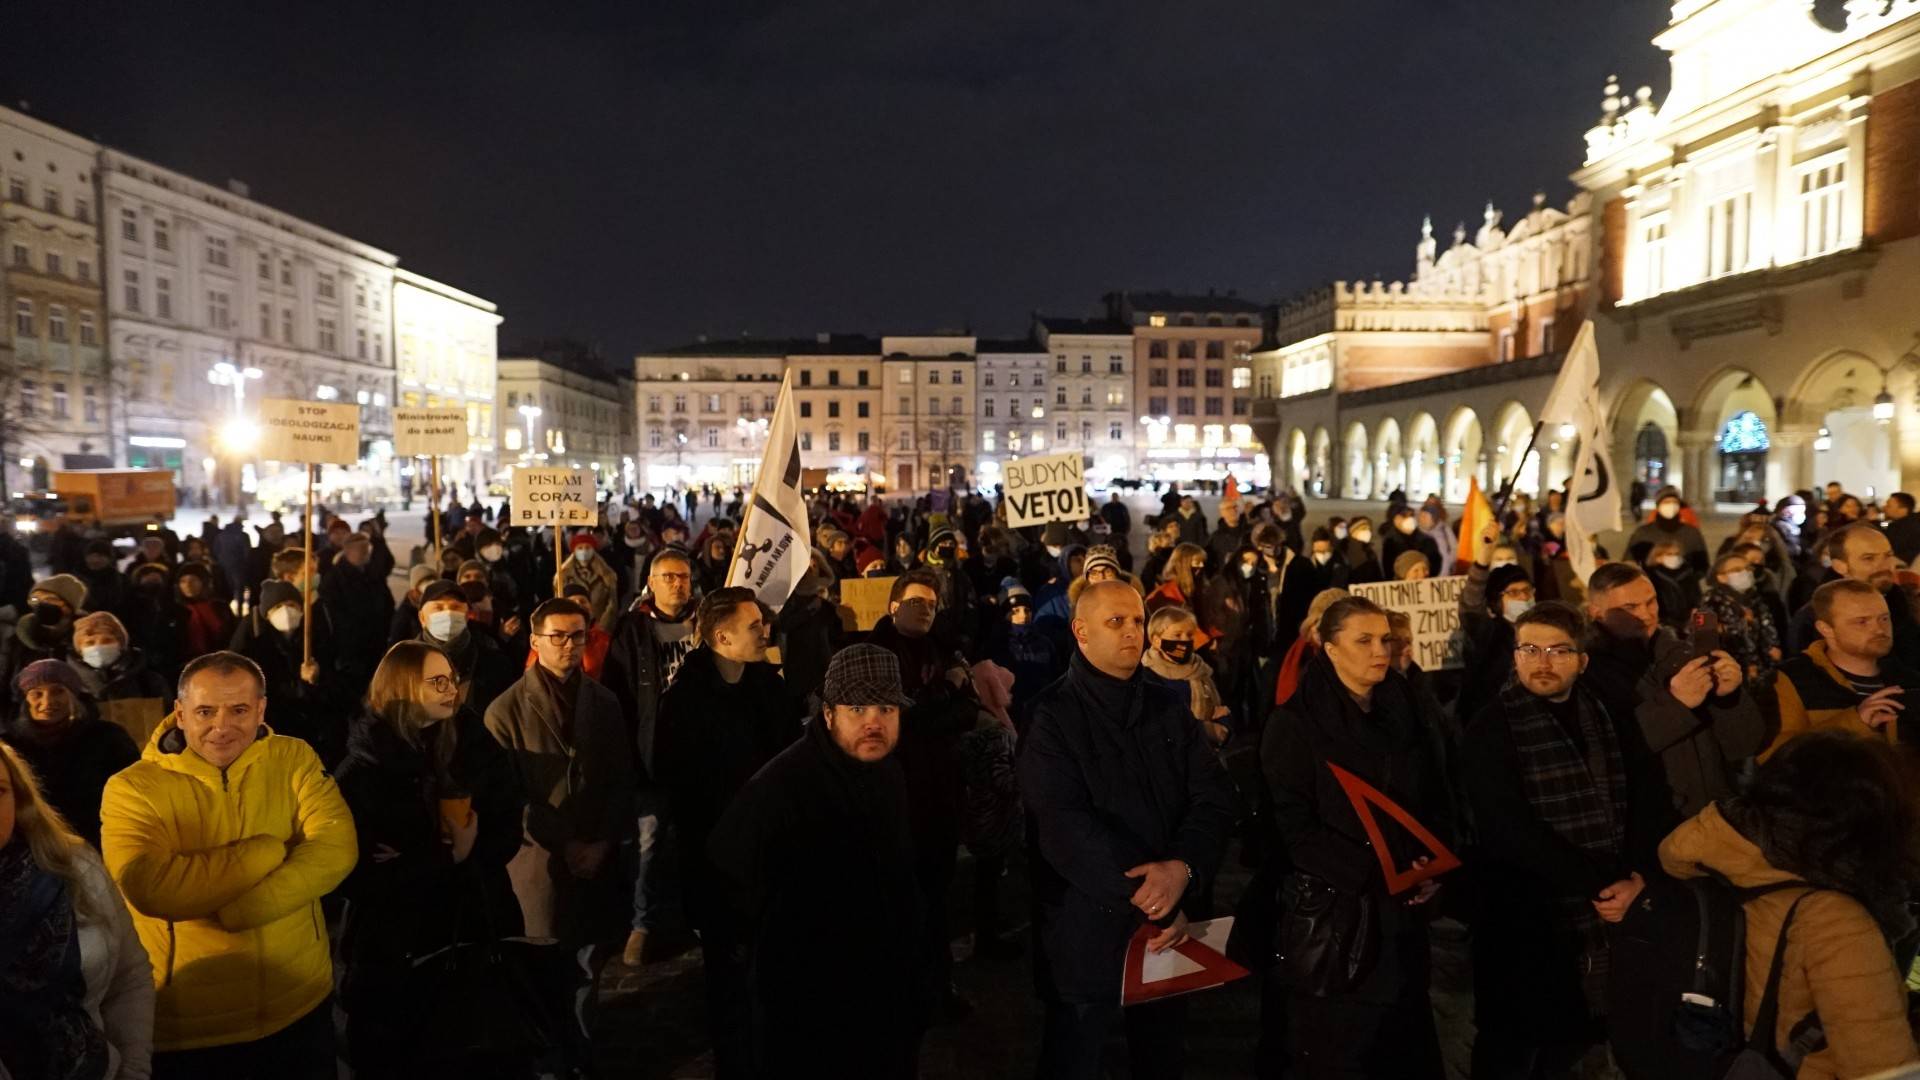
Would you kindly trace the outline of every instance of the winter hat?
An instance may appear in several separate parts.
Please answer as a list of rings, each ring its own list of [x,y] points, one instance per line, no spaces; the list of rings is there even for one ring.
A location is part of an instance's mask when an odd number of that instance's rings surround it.
[[[87,593],[87,585],[80,579],[70,574],[57,574],[35,582],[30,591],[51,593],[61,598],[73,612],[78,613],[83,609]]]
[[[1672,485],[1668,485],[1661,488],[1654,500],[1656,504],[1669,498],[1680,501],[1684,504],[1684,500],[1678,487]]]
[[[1493,569],[1487,580],[1486,595],[1489,608],[1497,612],[1500,606],[1502,597],[1506,589],[1512,585],[1529,580],[1526,570],[1517,565],[1508,565]]]
[[[931,529],[927,545],[928,549],[936,548],[942,541],[953,540],[957,542],[956,534],[951,527],[943,523]]]
[[[477,559],[466,559],[461,562],[456,570],[456,577],[469,571],[474,571],[486,578],[487,572],[485,565]]]
[[[578,550],[584,547],[597,550],[598,544],[593,535],[588,532],[575,533],[568,546],[570,551]]]
[[[439,571],[434,567],[425,563],[415,565],[408,570],[409,589],[415,589],[424,588],[426,584],[439,577]]]
[[[261,587],[259,610],[265,612],[286,603],[302,604],[302,594],[292,583],[276,580],[266,581]]]
[[[87,544],[84,551],[85,555],[101,555],[111,559],[115,557],[114,547],[110,541],[103,539],[96,539]]]
[[[211,571],[206,564],[196,561],[182,562],[175,572],[176,579],[188,576],[197,576],[210,585],[212,581]]]
[[[129,635],[124,625],[114,614],[107,612],[97,612],[77,618],[74,623],[74,632],[76,637],[89,633],[97,633],[103,631],[113,634],[124,645],[129,642]]]
[[[1401,553],[1395,560],[1393,566],[1393,575],[1396,580],[1404,579],[1407,572],[1410,568],[1416,565],[1426,564],[1427,560],[1425,554],[1417,550],[1408,550]]]
[[[983,707],[1004,725],[1012,726],[1009,710],[1012,700],[1012,688],[1016,677],[1011,671],[989,660],[983,660],[971,666],[971,681],[977,697]]]
[[[1103,544],[1093,546],[1087,550],[1083,566],[1083,576],[1090,575],[1095,566],[1106,566],[1112,570],[1117,577],[1123,574],[1117,555],[1117,551],[1113,546]]]
[[[1009,584],[1005,587],[1005,602],[1010,606],[1025,606],[1030,608],[1034,606],[1032,594],[1027,588],[1016,581]]]
[[[1048,524],[1044,527],[1042,538],[1042,545],[1063,547],[1070,543],[1072,538],[1068,525],[1064,522],[1055,521]]]
[[[441,579],[428,584],[422,591],[421,598],[421,606],[434,601],[446,599],[454,599],[466,604],[466,598],[460,587],[452,581]]]
[[[15,678],[15,688],[22,697],[33,689],[49,685],[60,685],[77,698],[85,696],[85,689],[77,674],[65,661],[45,659],[30,664],[23,668]]]
[[[884,563],[885,557],[881,550],[863,539],[858,544],[854,555],[856,567],[861,574],[865,574],[868,568],[878,563]]]
[[[500,534],[490,527],[481,529],[473,538],[475,550],[494,544],[502,543]]]
[[[128,571],[128,577],[136,582],[142,577],[151,574],[158,574],[163,580],[171,579],[173,571],[167,564],[159,562],[146,562],[133,567]]]

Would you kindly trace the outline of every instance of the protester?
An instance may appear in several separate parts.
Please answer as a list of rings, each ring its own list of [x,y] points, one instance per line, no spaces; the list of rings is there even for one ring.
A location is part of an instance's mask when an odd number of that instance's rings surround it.
[[[579,671],[590,619],[586,609],[562,597],[541,603],[530,619],[536,664],[485,711],[485,727],[507,751],[526,806],[525,841],[508,868],[530,936],[557,938],[572,952],[582,953],[622,931],[620,894],[623,886],[613,860],[618,845],[633,835],[635,776],[631,743],[615,695]]]
[[[1385,580],[1383,564],[1373,546],[1374,534],[1371,522],[1363,517],[1355,517],[1348,524],[1347,538],[1336,545],[1337,557],[1347,567],[1349,584],[1371,583]]]
[[[1743,794],[1706,807],[1661,842],[1659,853],[1665,872],[1681,879],[1715,874],[1737,889],[1755,890],[1745,902],[1744,1027],[1752,1027],[1769,971],[1782,947],[1776,1029],[1759,1034],[1781,1051],[1794,1044],[1806,1017],[1817,1016],[1823,1038],[1806,1050],[1795,1075],[1803,1080],[1829,1080],[1876,1075],[1920,1060],[1909,1021],[1904,975],[1887,943],[1910,940],[1915,928],[1909,902],[1915,884],[1911,860],[1914,811],[1887,750],[1842,732],[1816,732],[1790,741],[1759,768]]]
[[[212,570],[206,564],[198,562],[183,562],[175,574],[176,603],[185,614],[184,635],[180,655],[186,660],[226,648],[232,638],[237,622],[229,602],[219,598],[215,590]]]
[[[116,612],[134,640],[141,642],[147,651],[149,661],[165,678],[174,679],[186,661],[187,613],[173,595],[171,566],[157,561],[133,566],[128,572],[129,588],[121,605]]]
[[[75,575],[85,584],[85,596],[93,610],[117,612],[124,606],[129,588],[127,580],[116,565],[114,548],[111,540],[99,539],[88,542],[85,547],[82,566]]]
[[[1029,723],[1033,702],[1039,691],[1065,671],[1068,649],[1053,635],[1035,626],[1032,594],[1016,580],[1009,578],[1004,584],[1004,616],[989,636],[985,657],[1014,675],[1011,714],[1016,733],[1024,733]]]
[[[346,756],[337,773],[342,798],[352,813],[359,843],[359,861],[340,889],[350,904],[341,937],[342,1003],[346,1013],[346,1056],[357,1077],[411,1077],[433,1068],[505,1068],[502,1061],[446,1060],[445,1049],[418,1041],[414,1011],[420,992],[445,988],[422,981],[409,961],[461,943],[491,942],[524,933],[523,919],[505,868],[520,850],[525,799],[504,751],[461,697],[461,686],[447,657],[429,643],[407,640],[391,647],[372,676],[363,708],[352,722]]]
[[[1761,749],[1766,732],[1761,713],[1746,689],[1740,665],[1722,648],[1700,656],[1660,622],[1655,589],[1642,570],[1628,563],[1604,563],[1588,581],[1588,613],[1595,626],[1586,643],[1592,684],[1616,724],[1636,723],[1649,750],[1659,758],[1676,812],[1686,817],[1733,792],[1733,776],[1743,762]]]
[[[353,820],[334,782],[307,743],[275,734],[268,725],[266,681],[255,664],[232,652],[218,652],[190,661],[181,677],[178,703],[135,763],[108,781],[102,808],[102,846],[105,862],[131,909],[159,986],[154,1033],[154,1076],[160,1080],[230,1075],[331,1078],[336,1074],[330,1005],[333,977],[320,903],[353,869],[357,848]]]
[[[1393,580],[1398,581],[1421,580],[1430,577],[1428,557],[1422,552],[1415,550],[1407,550],[1400,553],[1391,565]]]
[[[1403,505],[1393,510],[1389,519],[1389,528],[1381,544],[1380,560],[1382,565],[1393,568],[1395,580],[1406,580],[1410,576],[1401,570],[1401,556],[1408,552],[1415,552],[1421,555],[1427,568],[1421,577],[1436,576],[1443,573],[1440,549],[1432,537],[1420,529],[1419,515],[1413,508]]]
[[[479,716],[516,681],[520,665],[512,661],[494,634],[472,623],[468,601],[457,585],[438,579],[424,587],[417,616],[414,639],[438,649],[451,664],[462,693],[462,704]]]
[[[1701,576],[1692,569],[1679,542],[1661,539],[1648,547],[1643,569],[1655,589],[1661,623],[1678,631],[1684,628],[1701,599]]]
[[[333,651],[329,674],[336,674],[356,688],[365,687],[387,648],[386,634],[395,606],[385,572],[374,558],[372,539],[364,533],[341,533],[339,549],[320,582],[316,606],[325,608],[331,626]]]
[[[1099,1077],[1101,1046],[1124,1021],[1135,1076],[1177,1076],[1184,1060],[1185,1000],[1178,998],[1121,1009],[1118,994],[1127,944],[1141,924],[1152,923],[1158,930],[1148,947],[1157,953],[1184,941],[1191,912],[1181,905],[1213,879],[1232,824],[1231,789],[1192,717],[1190,697],[1140,670],[1148,626],[1139,594],[1123,583],[1106,581],[1083,591],[1071,625],[1078,648],[1066,676],[1041,694],[1018,763],[1020,786],[1037,840],[1032,869],[1038,949],[1036,977],[1046,1010],[1039,1074],[1048,1077]]]
[[[1536,589],[1524,570],[1512,563],[1494,567],[1495,547],[1491,540],[1498,526],[1490,522],[1482,536],[1459,597],[1459,616],[1465,639],[1464,676],[1456,706],[1456,718],[1463,727],[1484,705],[1495,698],[1514,671],[1514,622],[1536,604]]]
[[[1710,586],[1698,602],[1701,609],[1712,614],[1719,626],[1721,642],[1740,665],[1750,686],[1763,687],[1771,684],[1773,671],[1783,658],[1778,631],[1771,611],[1759,595],[1755,570],[1746,557],[1737,550],[1716,559]]]
[[[23,669],[34,662],[47,659],[64,660],[72,652],[72,637],[75,618],[85,610],[86,586],[80,579],[68,574],[57,574],[34,583],[28,595],[28,609],[18,620],[5,653],[6,658],[4,690],[8,695],[9,713],[18,702],[12,691],[14,681]]]
[[[276,733],[302,739],[320,751],[324,761],[344,749],[344,717],[353,689],[341,679],[323,679],[322,648],[325,633],[315,625],[313,659],[306,659],[303,650],[303,599],[294,586],[283,581],[267,581],[261,586],[257,610],[264,613],[264,628],[256,635],[249,634],[251,620],[242,622],[236,635],[246,641],[238,651],[263,672],[267,697],[274,702]]]
[[[1186,685],[1193,718],[1201,727],[1210,745],[1217,748],[1226,742],[1230,733],[1228,718],[1230,710],[1223,702],[1214,681],[1211,667],[1195,652],[1199,628],[1193,613],[1182,607],[1162,607],[1150,617],[1147,629],[1148,648],[1144,652],[1142,661],[1152,674],[1170,682]]]
[[[588,598],[585,606],[590,614],[590,624],[610,633],[619,612],[614,604],[619,590],[614,572],[600,556],[598,540],[591,531],[582,531],[575,534],[570,541],[571,556],[561,573],[561,587],[578,584],[586,589]]]
[[[1893,628],[1895,653],[1910,667],[1920,668],[1920,620],[1916,619],[1911,601],[1897,583],[1895,562],[1890,543],[1877,528],[1862,523],[1830,532],[1822,545],[1822,551],[1831,564],[1828,576],[1815,582],[1814,587],[1841,578],[1864,582],[1881,591],[1887,602]],[[1810,601],[1812,589],[1808,591],[1809,602],[1795,611],[1788,630],[1788,654],[1794,655],[1804,651],[1819,638]],[[1802,581],[1812,579],[1814,575],[1803,575]]]
[[[1204,543],[1211,565],[1216,568],[1224,567],[1235,552],[1249,543],[1250,526],[1243,520],[1243,507],[1241,498],[1222,499],[1219,505],[1219,519]]]
[[[1205,515],[1200,512],[1197,500],[1191,494],[1180,498],[1175,512],[1171,519],[1178,526],[1178,543],[1191,544],[1205,549],[1208,536],[1208,525]]]
[[[67,660],[102,719],[120,727],[130,736],[136,748],[144,744],[172,705],[172,687],[148,666],[144,652],[130,644],[126,628],[109,612],[98,612],[75,619],[73,635],[74,655]]]
[[[1620,922],[1657,865],[1656,846],[1674,821],[1654,764],[1634,728],[1620,729],[1587,682],[1583,616],[1570,606],[1550,601],[1522,613],[1515,622],[1517,670],[1496,698],[1466,723],[1459,774],[1476,823],[1477,845],[1473,955],[1475,1022],[1472,1075],[1478,1080],[1591,1074],[1573,1067],[1586,1058],[1602,1064],[1609,950],[1605,924]]]
[[[1207,576],[1206,572],[1207,556],[1205,549],[1197,544],[1182,543],[1174,549],[1164,566],[1157,587],[1147,594],[1146,605],[1150,613],[1164,606],[1188,607],[1190,611],[1197,608]]]
[[[1868,583],[1843,578],[1823,585],[1813,595],[1814,625],[1822,640],[1812,643],[1805,652],[1781,665],[1772,685],[1776,696],[1777,735],[1761,757],[1763,761],[1797,736],[1811,730],[1838,729],[1896,746],[1901,745],[1901,714],[1911,701],[1920,701],[1920,673],[1893,656],[1892,620],[1884,596]]]
[[[129,735],[118,726],[100,719],[79,675],[65,662],[43,659],[25,667],[13,681],[19,709],[0,729],[1,737],[35,773],[45,799],[83,840],[97,848],[100,842],[100,812],[102,793],[108,779],[140,757]]]
[[[1886,521],[1883,528],[1896,555],[1902,562],[1911,566],[1920,556],[1920,516],[1915,513],[1915,497],[1904,490],[1888,494],[1886,501]]]
[[[1637,563],[1645,564],[1654,545],[1661,542],[1672,542],[1679,545],[1682,561],[1699,575],[1707,571],[1707,547],[1696,522],[1690,522],[1693,513],[1686,505],[1678,488],[1667,485],[1656,494],[1654,515],[1635,529],[1628,540],[1627,557]]]
[[[153,971],[125,905],[95,851],[73,832],[39,789],[34,770],[11,749],[0,744],[0,896],[7,898],[0,912],[0,981],[8,995],[0,1014],[0,1072],[13,1077],[97,1077],[101,1080],[143,1080],[150,1075],[155,993]]]
[[[751,1027],[743,1046],[756,1075],[782,1075],[802,1063],[820,1063],[851,1077],[910,1078],[916,1075],[918,1046],[937,985],[928,972],[904,773],[892,755],[901,737],[901,709],[910,704],[893,653],[862,643],[834,656],[823,686],[822,716],[755,775],[720,816],[708,845],[714,884],[713,932],[735,952],[732,970],[748,972],[746,995],[739,1008]]]
[[[970,683],[981,708],[975,727],[961,738],[961,761],[966,803],[961,836],[973,863],[972,900],[973,929],[970,955],[976,959],[1018,954],[1019,944],[1003,933],[1006,929],[1000,900],[1001,880],[1024,829],[1016,768],[1017,737],[1011,712],[1016,677],[1012,672],[986,659],[970,667]]]

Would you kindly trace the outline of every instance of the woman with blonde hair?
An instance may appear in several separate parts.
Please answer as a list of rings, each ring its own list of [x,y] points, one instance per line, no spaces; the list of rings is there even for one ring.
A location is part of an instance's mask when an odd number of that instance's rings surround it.
[[[1325,612],[1335,603],[1351,595],[1347,590],[1340,588],[1329,588],[1317,594],[1310,603],[1298,637],[1284,658],[1276,679],[1275,706],[1284,706],[1297,690],[1306,665],[1321,651],[1322,645],[1318,637],[1320,622]]]
[[[1160,585],[1146,597],[1146,606],[1149,613],[1165,606],[1179,606],[1191,608],[1196,604],[1204,582],[1203,577],[1208,558],[1206,550],[1198,544],[1182,543],[1175,547],[1160,572]]]
[[[0,1074],[15,1078],[80,1076],[108,1080],[144,1080],[149,1077],[155,992],[154,973],[125,905],[98,856],[42,797],[32,774],[12,748],[0,743],[0,1000]]]
[[[341,889],[349,902],[342,939],[341,1000],[347,1014],[347,1052],[357,1076],[415,1075],[425,1067],[473,1063],[446,1056],[449,1048],[424,1045],[411,1029],[412,959],[455,945],[518,936],[525,925],[507,875],[507,863],[521,847],[524,800],[505,752],[462,701],[453,668],[444,652],[418,639],[392,645],[373,675],[362,711],[351,724],[346,757],[337,773],[341,792],[354,817],[362,856]]]

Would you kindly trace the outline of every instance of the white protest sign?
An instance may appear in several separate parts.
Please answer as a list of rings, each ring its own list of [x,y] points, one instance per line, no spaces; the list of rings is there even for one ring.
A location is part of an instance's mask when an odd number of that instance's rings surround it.
[[[351,465],[359,460],[359,408],[358,404],[284,399],[261,399],[259,407],[261,435],[258,457],[272,461]]]
[[[395,452],[402,457],[427,456],[451,456],[465,454],[469,448],[466,409],[457,406],[430,408],[397,408],[393,410]]]
[[[1056,521],[1083,521],[1089,516],[1082,454],[1074,453],[1024,457],[1004,464],[1003,471],[1003,487],[1007,513],[1007,525],[1011,528],[1045,524]]]
[[[599,520],[595,487],[590,469],[535,467],[515,467],[513,474],[511,504],[513,525],[527,526],[557,523],[568,525],[593,525]]]
[[[1462,575],[1417,580],[1368,583],[1348,586],[1352,594],[1372,601],[1384,609],[1406,614],[1411,620],[1413,659],[1425,671],[1464,668],[1465,634],[1459,620],[1459,598],[1468,578]]]

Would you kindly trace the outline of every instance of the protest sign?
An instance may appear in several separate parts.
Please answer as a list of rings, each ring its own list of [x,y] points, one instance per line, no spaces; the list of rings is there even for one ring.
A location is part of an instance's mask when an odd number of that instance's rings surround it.
[[[459,455],[468,452],[469,442],[465,408],[451,407],[406,409],[398,408],[393,410],[395,452],[401,457]]]
[[[896,576],[871,578],[849,578],[839,583],[841,606],[850,611],[853,623],[851,629],[858,631],[870,631],[887,612],[889,598]]]
[[[591,471],[587,469],[540,467],[515,467],[511,497],[512,525],[531,526],[555,523],[566,525],[594,525],[598,520],[596,493]]]
[[[1413,659],[1425,671],[1464,668],[1465,635],[1459,621],[1459,598],[1467,579],[1462,575],[1417,580],[1368,583],[1349,586],[1351,594],[1373,601],[1385,610],[1403,612],[1411,619]]]
[[[359,408],[358,404],[284,399],[264,399],[258,404],[261,434],[258,455],[262,460],[316,464],[353,465],[360,459],[359,436]]]
[[[1082,454],[1074,453],[1024,457],[1004,464],[1002,477],[1008,527],[1015,528],[1059,521],[1083,521],[1089,516]]]
[[[1123,965],[1121,1005],[1129,1006],[1216,987],[1246,976],[1251,972],[1224,956],[1235,919],[1230,916],[1188,924],[1187,941],[1158,953],[1147,951],[1146,944],[1161,931],[1150,925],[1141,925],[1131,940]]]

